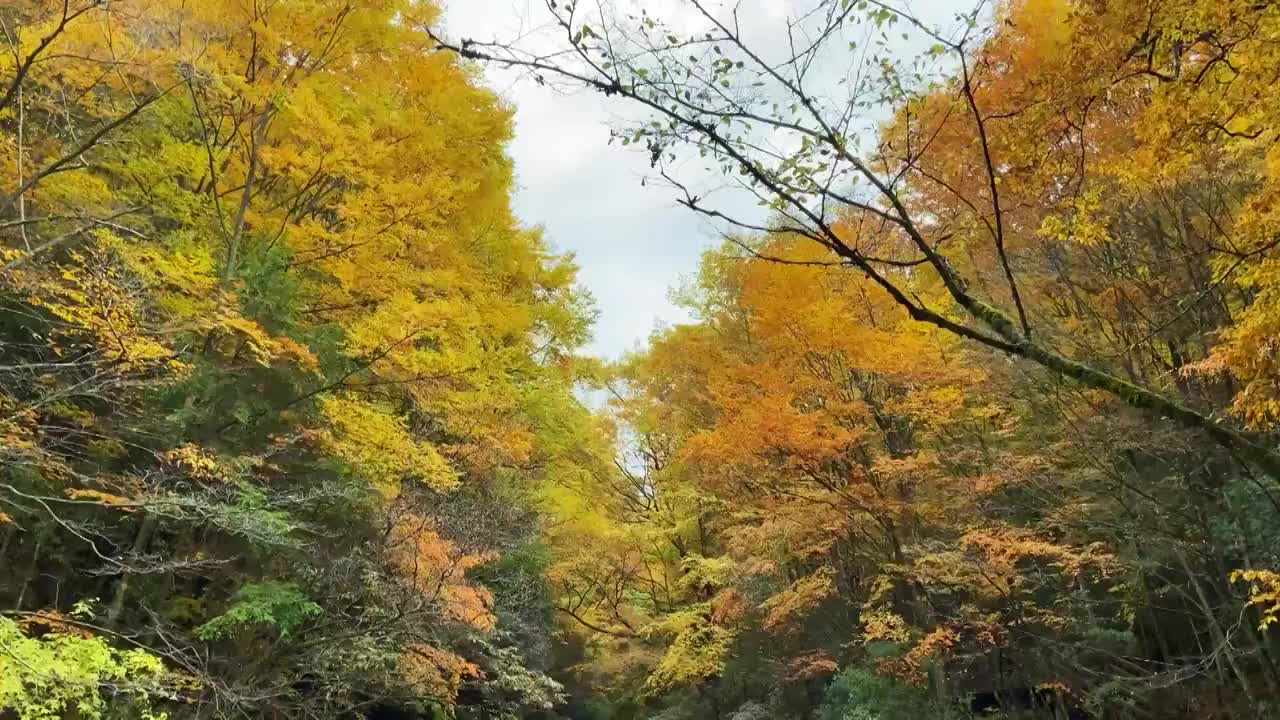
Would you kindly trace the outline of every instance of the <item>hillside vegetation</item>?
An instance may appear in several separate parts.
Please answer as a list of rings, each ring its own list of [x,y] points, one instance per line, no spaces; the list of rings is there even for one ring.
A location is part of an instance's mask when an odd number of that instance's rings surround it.
[[[1254,0],[1014,0],[964,9],[940,28],[903,6],[866,0],[806,0],[764,45],[728,7],[684,0],[682,19],[548,0],[554,48],[455,39],[427,0],[0,0],[0,470],[0,714],[27,720],[62,718],[472,718],[610,720],[913,720],[988,717],[1148,720],[1275,717],[1280,707],[1280,280],[1280,7]],[[672,298],[693,315],[616,363],[584,354],[597,313],[573,260],[512,210],[511,109],[484,86],[482,70],[497,65],[554,88],[598,92],[639,120],[614,128],[616,144],[643,148],[657,183],[723,235]],[[758,217],[698,185],[707,175],[759,201]]]

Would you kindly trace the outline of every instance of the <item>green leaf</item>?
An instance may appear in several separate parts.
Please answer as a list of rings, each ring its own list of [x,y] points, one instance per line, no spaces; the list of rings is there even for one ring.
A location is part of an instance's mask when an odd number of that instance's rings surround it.
[[[263,626],[277,629],[281,638],[286,637],[294,629],[323,614],[323,609],[298,590],[293,583],[262,582],[243,585],[236,594],[234,604],[223,613],[196,629],[196,636],[205,641],[227,638],[244,627]]]

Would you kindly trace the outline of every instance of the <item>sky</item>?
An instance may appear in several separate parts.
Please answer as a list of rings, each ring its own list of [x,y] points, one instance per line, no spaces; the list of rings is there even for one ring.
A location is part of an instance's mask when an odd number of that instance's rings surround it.
[[[565,95],[514,73],[488,70],[487,81],[515,110],[515,138],[508,149],[516,168],[515,212],[525,224],[542,226],[556,249],[575,253],[580,269],[580,281],[594,295],[600,315],[588,353],[612,359],[640,347],[656,327],[691,321],[689,314],[669,301],[669,290],[696,272],[701,252],[720,242],[714,228],[702,218],[677,204],[672,189],[640,183],[650,171],[648,153],[609,144],[609,127],[619,121],[624,108],[591,91]],[[445,0],[445,34],[483,41],[509,38],[537,22],[541,0]],[[750,19],[749,38],[766,47],[783,41],[776,29],[784,26],[795,0],[742,0],[741,15]],[[679,20],[679,0],[633,0],[652,12]],[[951,0],[921,0],[921,6],[947,7]],[[754,212],[754,205],[731,199],[741,211]]]

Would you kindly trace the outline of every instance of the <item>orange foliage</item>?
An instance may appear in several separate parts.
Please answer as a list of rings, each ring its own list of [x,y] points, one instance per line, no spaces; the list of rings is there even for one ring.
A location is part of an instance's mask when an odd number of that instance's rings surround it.
[[[425,643],[413,643],[406,646],[399,659],[400,671],[408,684],[426,697],[452,702],[464,680],[483,676],[482,672],[478,666],[451,652]]]
[[[404,583],[438,605],[448,619],[484,630],[492,629],[497,621],[493,613],[493,596],[485,587],[471,582],[466,578],[467,571],[494,558],[491,553],[465,553],[437,533],[431,520],[413,512],[405,512],[395,523],[387,538],[387,550]]]

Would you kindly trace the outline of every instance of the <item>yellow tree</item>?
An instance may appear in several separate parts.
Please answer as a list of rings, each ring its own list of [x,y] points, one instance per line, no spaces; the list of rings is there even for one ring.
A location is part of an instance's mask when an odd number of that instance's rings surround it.
[[[1200,434],[1272,475],[1280,472],[1280,455],[1236,424],[1153,384],[1127,379],[1123,373],[1059,340],[1055,315],[1029,306],[1021,286],[1035,279],[1014,254],[1036,224],[1024,221],[1020,194],[1047,198],[1072,192],[1065,149],[1079,135],[1080,115],[1095,104],[1157,104],[1156,96],[1177,97],[1164,87],[1191,83],[1228,107],[1229,123],[1247,110],[1225,83],[1194,83],[1203,73],[1229,73],[1237,51],[1243,64],[1266,43],[1275,20],[1271,7],[1194,5],[1176,10],[1049,2],[1008,3],[989,22],[982,6],[960,14],[956,26],[938,27],[892,4],[827,1],[789,21],[790,32],[818,39],[780,65],[747,37],[740,20],[700,0],[684,0],[692,25],[678,27],[656,13],[636,18],[548,3],[551,21],[564,30],[565,52],[552,61],[519,46],[437,38],[441,45],[467,57],[520,67],[636,104],[651,120],[618,131],[626,143],[645,143],[659,172],[677,187],[683,205],[737,230],[790,233],[806,239],[871,282],[919,323],[1020,360]],[[768,224],[726,210],[682,183],[677,167],[691,155],[718,169],[778,215]],[[1031,63],[1054,56],[1053,44],[1067,41],[1071,59],[1008,96],[1030,101],[1008,112],[991,105],[987,90],[1017,77],[1009,71],[1020,55]],[[958,185],[930,173],[934,153],[976,161],[979,181]],[[906,112],[910,122],[898,142],[882,137],[872,107]],[[821,91],[805,80],[821,57],[852,53],[851,64],[837,62]],[[914,58],[897,59],[890,50],[891,32],[930,49]],[[913,202],[920,188],[940,187],[947,204]],[[1264,242],[1238,245],[1249,258],[1276,249]],[[1015,39],[1038,21],[1043,29],[1031,31],[1037,50]],[[1008,132],[1005,121],[1025,115],[1033,122]],[[857,233],[844,233],[838,224],[852,215]],[[913,107],[932,98],[935,106],[913,115]],[[1053,121],[1035,123],[1043,111]],[[937,293],[919,294],[921,283]],[[1086,210],[1091,193],[1079,197]]]
[[[507,682],[520,657],[493,623],[503,601],[471,578],[513,541],[432,513],[463,491],[492,498],[500,485],[524,503],[530,486],[576,463],[554,427],[579,423],[585,412],[572,397],[576,352],[591,324],[590,300],[576,288],[574,264],[511,213],[510,114],[454,57],[432,51],[424,26],[438,17],[436,5],[423,2],[33,2],[0,8],[0,160],[13,169],[0,188],[0,327],[3,563],[21,569],[0,590],[20,611],[97,596],[104,602],[102,626],[180,648],[175,661],[200,680],[184,697],[229,708],[245,703],[252,687],[292,687],[290,678],[322,676],[330,688],[307,696],[290,689],[270,696],[279,709],[387,693],[449,705],[460,683]],[[548,702],[554,683],[525,682],[512,701]],[[39,578],[66,574],[69,581],[50,592]]]

